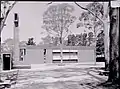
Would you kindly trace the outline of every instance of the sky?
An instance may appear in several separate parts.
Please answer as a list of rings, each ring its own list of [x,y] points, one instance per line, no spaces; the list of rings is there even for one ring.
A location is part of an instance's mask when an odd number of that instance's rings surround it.
[[[54,2],[52,4],[48,5],[46,4],[50,2],[35,2],[31,1],[33,2],[27,1],[28,2],[23,1],[25,2],[17,2],[15,6],[13,8],[9,14],[7,19],[6,21],[6,25],[3,30],[1,36],[2,34],[2,38],[1,40],[2,42],[7,39],[9,38],[13,38],[14,21],[14,13],[18,13],[19,17],[19,37],[20,41],[27,41],[29,37],[33,37],[35,42],[38,44],[39,44],[41,40],[42,39],[40,38],[45,36],[45,34],[42,34],[40,33],[46,31],[42,28],[43,22],[42,24],[43,20],[43,14],[47,9],[50,5],[59,4],[59,3],[63,3],[63,2]],[[74,6],[75,10],[72,14],[72,15],[77,17],[77,18],[73,24],[69,27],[69,31],[70,30],[72,31],[72,33],[77,34],[84,32],[85,28],[81,27],[82,28],[76,28],[76,24],[79,22],[79,18],[80,14],[85,10],[80,9],[77,5],[76,6],[73,2],[69,2],[70,3],[69,4]],[[84,7],[89,3],[86,2],[80,2],[79,4]],[[69,3],[68,2],[64,2],[65,3]]]

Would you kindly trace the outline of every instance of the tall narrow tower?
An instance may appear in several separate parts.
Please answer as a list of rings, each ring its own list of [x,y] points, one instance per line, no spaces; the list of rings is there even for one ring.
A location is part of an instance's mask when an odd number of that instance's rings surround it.
[[[19,55],[19,49],[20,51],[19,46],[19,21],[18,14],[16,12],[14,15],[14,63],[16,64],[19,60],[20,56]]]

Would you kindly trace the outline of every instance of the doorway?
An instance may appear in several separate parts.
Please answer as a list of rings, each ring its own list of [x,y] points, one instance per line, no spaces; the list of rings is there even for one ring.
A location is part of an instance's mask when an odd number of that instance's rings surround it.
[[[10,70],[11,68],[11,59],[10,54],[3,54],[3,70]]]

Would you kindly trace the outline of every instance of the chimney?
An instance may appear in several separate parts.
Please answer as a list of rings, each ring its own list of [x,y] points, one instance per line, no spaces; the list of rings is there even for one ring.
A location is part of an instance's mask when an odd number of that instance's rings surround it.
[[[18,14],[16,12],[14,15],[14,63],[16,64],[19,60],[20,56],[19,55],[19,49],[20,51],[19,46],[19,21]]]

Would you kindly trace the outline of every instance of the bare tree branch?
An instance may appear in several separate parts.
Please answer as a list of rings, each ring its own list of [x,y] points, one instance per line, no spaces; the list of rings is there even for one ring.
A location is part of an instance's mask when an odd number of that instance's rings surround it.
[[[2,22],[1,31],[4,29],[2,28],[6,25],[4,25],[9,13],[12,9],[16,3],[18,1],[16,1],[10,6],[9,7],[4,18]]]
[[[91,11],[88,9],[83,7],[76,2],[75,3],[76,5],[82,9],[87,10],[89,12],[98,19],[104,24],[103,20],[97,16]],[[46,5],[52,4],[53,1],[51,1],[51,2]]]
[[[87,10],[89,12],[98,19],[104,24],[103,20],[97,16],[91,11],[88,9],[83,7],[77,3],[75,2],[76,5],[82,9]]]

